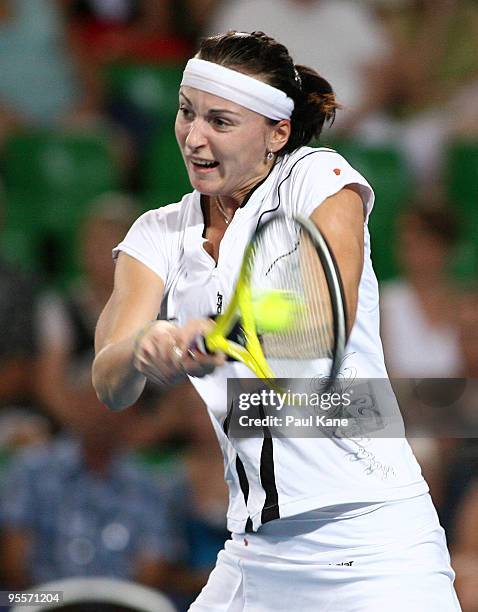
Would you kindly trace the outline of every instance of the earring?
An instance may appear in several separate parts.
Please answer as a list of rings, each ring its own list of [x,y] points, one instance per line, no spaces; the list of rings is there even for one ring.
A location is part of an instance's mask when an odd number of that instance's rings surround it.
[[[268,151],[266,157],[266,158],[268,161],[272,161],[274,158],[274,153],[272,151]]]

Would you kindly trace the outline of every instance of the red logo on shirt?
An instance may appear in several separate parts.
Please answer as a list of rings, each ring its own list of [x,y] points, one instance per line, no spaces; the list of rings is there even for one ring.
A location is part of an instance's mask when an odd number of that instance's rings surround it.
[[[337,176],[341,174],[341,169],[337,168],[336,167],[333,171]]]

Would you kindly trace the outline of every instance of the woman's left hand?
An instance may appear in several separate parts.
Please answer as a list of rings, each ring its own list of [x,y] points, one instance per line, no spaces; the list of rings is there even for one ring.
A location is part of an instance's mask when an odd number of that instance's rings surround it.
[[[211,320],[202,319],[189,321],[186,325],[179,327],[165,321],[153,321],[138,336],[136,343],[134,360],[136,369],[152,381],[164,385],[171,385],[188,376],[203,377],[225,362],[225,356],[219,353],[213,354],[205,354],[194,348],[198,337],[206,334],[214,324]]]

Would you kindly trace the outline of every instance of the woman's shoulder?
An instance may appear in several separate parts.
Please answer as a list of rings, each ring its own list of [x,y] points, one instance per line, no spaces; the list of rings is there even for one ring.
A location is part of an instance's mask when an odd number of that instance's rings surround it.
[[[145,211],[136,221],[135,224],[141,224],[153,228],[158,225],[170,229],[178,229],[184,221],[193,204],[195,192],[187,194],[178,202],[165,205]]]
[[[280,171],[279,184],[278,189],[283,193],[288,194],[294,208],[293,213],[299,213],[307,216],[322,202],[327,198],[337,193],[346,186],[353,184],[360,185],[362,198],[368,215],[372,209],[374,200],[373,190],[365,178],[351,166],[341,154],[333,149],[325,147],[302,147],[285,156]],[[301,202],[300,206],[296,202]]]
[[[345,158],[337,150],[327,147],[315,147],[305,146],[299,148],[287,155],[284,161],[284,170],[292,171],[296,174],[313,169],[315,175],[326,175],[331,173],[338,178],[344,172],[352,168]]]
[[[169,267],[168,263],[173,261],[181,242],[181,237],[188,226],[193,224],[197,215],[199,196],[196,192],[183,196],[182,201],[146,211],[135,221],[123,241],[112,251],[115,259],[120,251],[124,251],[149,267],[163,279],[167,278]]]

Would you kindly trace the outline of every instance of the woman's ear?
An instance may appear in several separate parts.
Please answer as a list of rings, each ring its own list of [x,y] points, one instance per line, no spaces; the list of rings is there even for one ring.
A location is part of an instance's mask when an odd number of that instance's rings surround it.
[[[285,146],[289,139],[291,131],[291,124],[290,120],[284,119],[277,123],[272,126],[272,131],[270,137],[268,149],[269,150],[274,153],[276,153],[282,149]]]

